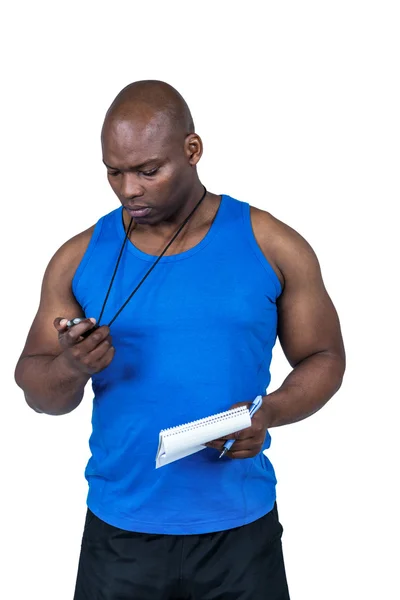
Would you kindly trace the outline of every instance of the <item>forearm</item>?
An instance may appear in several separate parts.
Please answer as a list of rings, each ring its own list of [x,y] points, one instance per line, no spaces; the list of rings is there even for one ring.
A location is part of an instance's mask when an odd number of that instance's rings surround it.
[[[265,413],[268,428],[284,425],[296,422],[306,418],[321,409],[338,390],[342,382],[345,366],[345,358],[334,354],[321,352],[307,358],[297,365],[285,380],[280,388],[264,397],[263,409]]]
[[[61,415],[72,411],[78,406],[82,399],[85,387],[90,375],[78,373],[66,364],[62,354],[56,357],[47,355],[26,356],[21,358],[16,368],[15,375],[16,383],[23,389],[28,405],[37,412],[46,413],[52,415]]]

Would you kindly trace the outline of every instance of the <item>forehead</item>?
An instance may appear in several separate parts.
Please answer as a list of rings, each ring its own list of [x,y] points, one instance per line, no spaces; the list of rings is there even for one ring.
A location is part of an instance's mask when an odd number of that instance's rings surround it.
[[[163,158],[175,151],[175,145],[172,134],[170,121],[163,115],[139,115],[135,117],[115,117],[108,120],[103,127],[102,138],[103,159],[107,164],[124,163],[132,165],[142,163],[150,157],[158,157]]]

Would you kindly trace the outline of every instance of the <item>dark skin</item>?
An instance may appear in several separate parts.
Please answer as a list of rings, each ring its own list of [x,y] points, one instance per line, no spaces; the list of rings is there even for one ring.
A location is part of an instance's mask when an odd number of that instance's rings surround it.
[[[255,236],[261,248],[274,267],[283,286],[283,291],[277,302],[278,314],[278,336],[285,355],[293,369],[278,390],[263,397],[263,407],[253,416],[251,428],[227,436],[208,445],[221,451],[226,440],[232,438],[236,440],[228,456],[239,459],[253,457],[261,451],[266,435],[267,429],[300,421],[318,411],[336,392],[341,384],[345,368],[345,353],[337,313],[323,283],[317,258],[308,243],[296,232],[267,213],[252,208],[252,220]]]
[[[181,97],[169,86],[160,82],[140,82],[125,89],[117,98],[108,111],[102,131],[103,160],[107,167],[109,182],[123,206],[125,226],[130,221],[132,208],[151,208],[144,217],[137,218],[129,239],[143,251],[155,255],[159,254],[173,234],[201,197],[203,190],[196,168],[203,151],[201,139],[192,129],[190,114]],[[265,212],[252,207],[251,216],[255,239],[281,281],[283,291],[278,301],[278,336],[284,352],[293,369],[280,388],[263,399],[263,407],[253,416],[251,428],[209,443],[220,452],[226,439],[233,437],[237,440],[227,456],[239,459],[255,456],[261,450],[267,429],[301,420],[316,412],[331,398],[340,387],[345,367],[345,357],[338,316],[324,286],[316,256],[306,241],[292,229]],[[72,293],[71,281],[93,233],[92,227],[65,243],[51,260],[44,276],[40,305],[16,368],[16,381],[24,391],[28,405],[38,412],[64,414],[76,408],[82,399],[85,385],[92,374],[107,368],[115,354],[109,328],[103,325],[85,339],[81,335],[92,328],[94,320],[86,319],[68,331],[66,320],[85,315]],[[203,203],[168,252],[173,255],[195,246],[206,234],[218,210],[220,197],[208,192]]]

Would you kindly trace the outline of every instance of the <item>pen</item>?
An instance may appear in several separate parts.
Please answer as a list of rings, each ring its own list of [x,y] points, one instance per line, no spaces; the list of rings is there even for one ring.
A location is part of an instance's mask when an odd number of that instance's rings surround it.
[[[256,411],[261,407],[262,403],[262,396],[260,395],[256,397],[252,403],[249,408],[250,418],[252,418]],[[231,439],[225,442],[222,452],[219,456],[219,458],[221,458],[229,451],[233,444],[235,440]]]

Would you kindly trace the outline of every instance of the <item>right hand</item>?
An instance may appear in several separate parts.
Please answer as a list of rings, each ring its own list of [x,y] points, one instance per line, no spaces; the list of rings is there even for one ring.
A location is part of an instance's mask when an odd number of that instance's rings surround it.
[[[70,367],[74,370],[89,376],[106,368],[111,362],[115,353],[115,349],[112,345],[109,327],[105,325],[101,326],[86,338],[81,338],[82,334],[90,330],[96,322],[94,318],[86,319],[68,329],[67,324],[68,320],[59,316],[54,321],[54,325],[58,333],[60,345],[63,351],[62,354]]]

